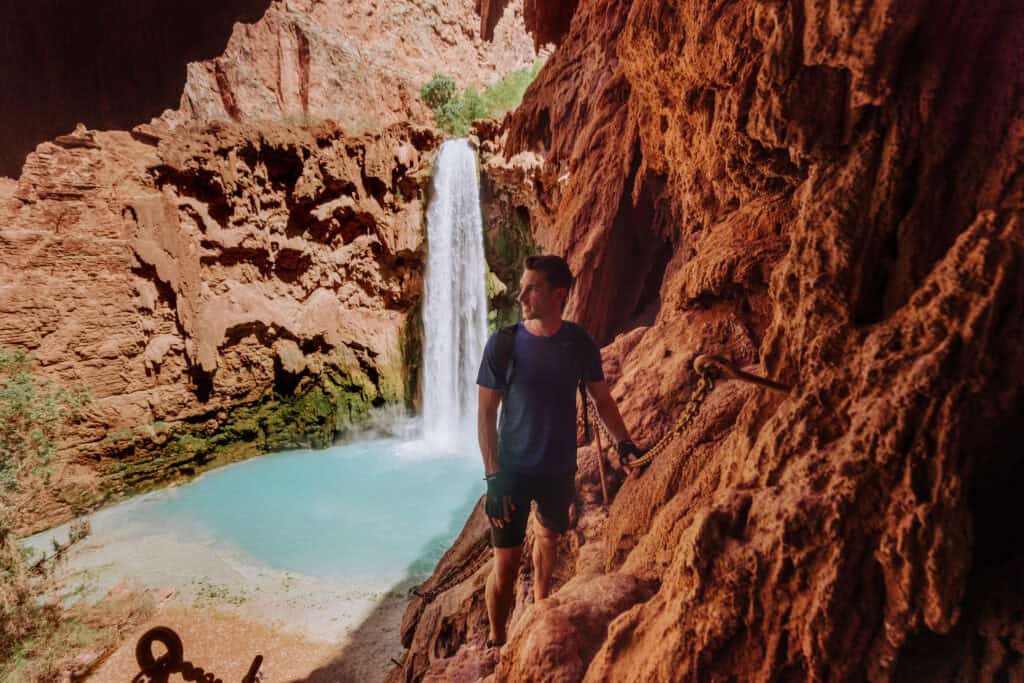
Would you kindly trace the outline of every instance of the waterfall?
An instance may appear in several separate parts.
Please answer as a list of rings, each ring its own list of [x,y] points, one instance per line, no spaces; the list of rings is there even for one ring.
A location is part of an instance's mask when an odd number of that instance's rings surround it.
[[[424,348],[423,420],[426,439],[447,451],[461,438],[474,432],[477,395],[475,380],[487,334],[485,282],[486,265],[484,256],[476,155],[466,139],[446,141],[441,147],[435,163],[433,179],[433,194],[427,214],[428,252],[423,313],[425,339]]]

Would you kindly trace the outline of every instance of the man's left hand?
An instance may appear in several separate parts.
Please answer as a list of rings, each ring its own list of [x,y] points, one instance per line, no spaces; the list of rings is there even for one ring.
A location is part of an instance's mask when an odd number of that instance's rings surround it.
[[[645,465],[635,467],[630,464],[633,460],[641,457],[647,452],[641,449],[631,440],[627,439],[618,443],[617,446],[619,465],[631,478],[637,478]]]

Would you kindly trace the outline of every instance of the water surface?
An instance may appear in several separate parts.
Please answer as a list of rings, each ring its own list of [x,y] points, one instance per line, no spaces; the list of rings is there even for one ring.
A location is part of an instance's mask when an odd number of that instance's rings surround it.
[[[421,440],[377,439],[315,451],[289,451],[264,456],[210,471],[190,483],[135,498],[92,515],[93,538],[104,543],[129,543],[149,537],[172,537],[176,543],[195,544],[197,553],[214,551],[234,556],[244,563],[324,578],[369,579],[376,585],[426,577],[460,530],[482,490],[480,459],[472,452],[440,452]],[[28,544],[45,549],[51,537],[66,538],[66,531],[59,529],[34,536]]]

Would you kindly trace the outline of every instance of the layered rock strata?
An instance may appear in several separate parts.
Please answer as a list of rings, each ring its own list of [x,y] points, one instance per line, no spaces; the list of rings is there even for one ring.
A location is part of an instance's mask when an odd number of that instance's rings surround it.
[[[1012,2],[922,4],[885,0],[841,7],[809,2],[674,3],[663,0],[581,0],[554,53],[503,131],[488,170],[529,217],[532,235],[543,250],[566,255],[579,277],[567,310],[604,344],[605,369],[633,435],[649,446],[669,431],[697,385],[692,359],[713,352],[793,386],[788,395],[721,380],[678,436],[639,479],[611,481],[612,504],[601,505],[592,446],[581,450],[576,525],[562,541],[554,594],[533,605],[528,571],[519,578],[508,646],[484,651],[483,579],[490,568],[479,509],[424,589],[469,576],[432,600],[414,599],[407,613],[403,641],[412,649],[390,680],[685,681],[695,680],[990,681],[1024,679],[1023,538],[1008,521],[1024,475],[1020,448],[1024,407],[1024,94],[1024,9]]]
[[[29,158],[19,182],[5,185],[0,214],[0,345],[28,347],[43,373],[68,385],[86,385],[95,399],[64,445],[67,454],[50,495],[35,496],[20,512],[36,527],[90,507],[109,496],[189,475],[213,464],[288,446],[325,445],[374,407],[409,399],[407,366],[416,373],[416,324],[411,317],[422,289],[423,195],[437,138],[431,130],[400,125],[360,137],[348,137],[334,124],[308,128],[215,123],[173,130],[145,125],[130,133],[81,130],[40,147]]]

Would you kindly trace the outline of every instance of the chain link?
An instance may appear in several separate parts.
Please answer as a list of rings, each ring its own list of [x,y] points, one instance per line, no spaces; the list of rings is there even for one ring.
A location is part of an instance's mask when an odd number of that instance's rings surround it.
[[[690,421],[696,417],[704,401],[714,387],[714,381],[711,372],[701,371],[696,385],[671,431],[660,440],[642,456],[627,463],[631,467],[638,467],[646,465],[666,449],[677,436],[682,433]],[[611,445],[615,443],[601,421],[597,420],[599,426],[608,438]]]

